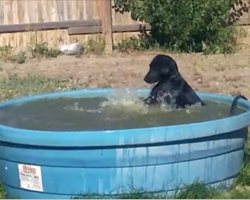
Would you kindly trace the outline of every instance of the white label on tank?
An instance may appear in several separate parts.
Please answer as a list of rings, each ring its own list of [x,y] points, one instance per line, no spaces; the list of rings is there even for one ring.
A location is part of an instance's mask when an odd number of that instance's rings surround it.
[[[43,192],[43,188],[41,171],[41,167],[39,166],[34,165],[18,164],[18,168],[20,184],[20,187],[24,189],[30,190]]]

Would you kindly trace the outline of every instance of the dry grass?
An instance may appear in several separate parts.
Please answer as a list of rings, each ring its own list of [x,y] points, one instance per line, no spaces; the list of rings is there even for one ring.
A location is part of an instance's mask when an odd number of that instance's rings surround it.
[[[31,60],[21,65],[14,63],[1,63],[0,66],[2,76],[8,76],[8,73],[12,74],[14,73],[22,76],[27,74],[42,75],[52,78],[57,78],[67,80],[71,80],[78,83],[82,87],[88,87],[92,88],[97,87],[150,87],[143,82],[143,77],[148,69],[148,65],[150,61],[158,52],[136,52],[131,54],[121,53],[115,53],[109,56],[103,55],[85,55],[80,58],[65,56],[61,56],[53,59]],[[250,51],[246,50],[242,50],[237,53],[230,55],[212,55],[206,56],[199,54],[170,54],[177,62],[182,75],[183,75],[193,88],[200,91],[211,92],[215,92],[227,94],[236,94],[241,93],[250,98],[250,86],[249,88],[250,69],[249,65],[250,57]]]

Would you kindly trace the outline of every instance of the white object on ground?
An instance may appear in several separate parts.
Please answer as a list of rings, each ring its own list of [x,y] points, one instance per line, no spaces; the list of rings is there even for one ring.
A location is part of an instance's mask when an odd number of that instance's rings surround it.
[[[83,47],[80,43],[76,42],[75,43],[67,45],[63,45],[60,49],[60,51],[66,55],[75,55],[80,53]]]

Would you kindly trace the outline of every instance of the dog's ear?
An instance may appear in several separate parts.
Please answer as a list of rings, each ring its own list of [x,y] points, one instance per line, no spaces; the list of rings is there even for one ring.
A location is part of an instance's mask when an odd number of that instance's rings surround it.
[[[178,68],[176,62],[173,60],[170,61],[161,67],[161,71],[162,75],[169,76],[176,75],[174,74],[178,73]]]
[[[169,74],[170,70],[168,66],[162,66],[161,69],[161,75],[166,76]]]

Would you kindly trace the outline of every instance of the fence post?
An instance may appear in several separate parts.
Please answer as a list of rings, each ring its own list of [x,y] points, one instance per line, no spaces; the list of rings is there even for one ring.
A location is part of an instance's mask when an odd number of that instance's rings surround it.
[[[113,47],[113,43],[112,26],[112,0],[101,0],[101,9],[102,31],[104,39],[106,44],[105,48],[105,52],[109,54],[110,53],[112,53]]]

